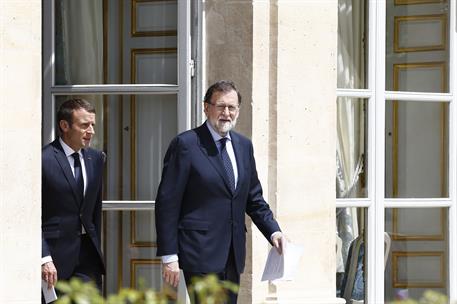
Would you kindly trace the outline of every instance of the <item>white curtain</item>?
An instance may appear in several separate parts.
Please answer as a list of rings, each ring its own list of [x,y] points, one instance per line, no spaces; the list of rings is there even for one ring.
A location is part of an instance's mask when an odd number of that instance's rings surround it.
[[[62,30],[63,54],[65,79],[68,84],[101,84],[103,81],[103,2],[98,0],[61,0]]]
[[[59,23],[55,25],[60,27],[61,35],[56,38],[61,40],[56,42],[57,47],[61,47],[61,57],[60,62],[62,66],[59,73],[57,73],[57,83],[73,85],[80,84],[103,84],[103,1],[99,0],[60,0],[60,18]],[[103,97],[100,95],[81,96],[89,101],[95,106],[97,114],[96,135],[91,145],[99,149],[102,149],[103,135],[103,125],[101,122],[103,118]]]
[[[340,97],[337,103],[337,131],[338,135],[337,150],[337,197],[341,198],[356,197],[360,195],[359,182],[359,176],[363,169],[364,138],[365,118],[362,100],[350,98]],[[365,59],[364,40],[365,35],[364,31],[365,27],[365,1],[361,0],[339,0],[338,55],[338,88],[364,88],[365,78]]]
[[[362,99],[343,97],[339,97],[337,103],[337,136],[338,134],[336,157],[337,170],[336,175],[336,191],[337,198],[363,197],[360,175],[363,171],[365,139],[365,121],[364,104]],[[338,63],[337,78],[338,88],[363,89],[365,84],[365,5],[365,0],[339,0],[338,9]],[[337,210],[337,222],[338,236],[342,241],[341,256],[337,256],[337,261],[346,263],[350,243],[358,236],[357,208],[343,208]],[[342,265],[337,265],[340,271]]]

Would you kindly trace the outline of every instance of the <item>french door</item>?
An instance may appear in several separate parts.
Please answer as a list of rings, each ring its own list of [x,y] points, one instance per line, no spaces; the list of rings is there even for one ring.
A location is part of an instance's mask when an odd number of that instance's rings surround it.
[[[337,269],[337,295],[345,298],[350,303],[390,303],[395,300],[412,299],[418,301],[433,295],[445,296],[450,302],[457,300],[456,255],[456,224],[457,218],[455,178],[456,166],[455,134],[456,68],[455,24],[456,2],[444,0],[389,0],[365,1],[339,0],[338,82],[337,213],[338,240]]]
[[[96,134],[92,146],[105,152],[107,156],[104,189],[103,246],[107,269],[104,284],[105,293],[115,292],[121,287],[135,287],[144,286],[162,290],[161,262],[155,255],[156,250],[154,216],[154,202],[162,168],[162,163],[168,144],[175,135],[190,128],[196,118],[194,114],[196,106],[191,104],[191,79],[194,69],[190,35],[191,1],[165,0],[78,0],[45,0],[43,4],[44,43],[43,63],[43,145],[57,137],[54,123],[56,108],[69,97],[77,95],[95,104],[97,121]]]

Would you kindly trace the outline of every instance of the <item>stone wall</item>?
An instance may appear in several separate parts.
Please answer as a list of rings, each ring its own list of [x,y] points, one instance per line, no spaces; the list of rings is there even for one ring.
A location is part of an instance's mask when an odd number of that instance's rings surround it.
[[[305,253],[300,263],[296,279],[292,282],[286,282],[275,285],[260,281],[269,245],[248,219],[248,247],[247,266],[242,278],[239,303],[339,303],[335,296],[335,183],[336,95],[337,1],[227,1],[207,0],[204,7],[206,16],[205,25],[206,39],[203,44],[207,55],[205,59],[206,86],[216,80],[226,78],[234,80],[243,94],[243,102],[237,130],[251,138],[254,144],[258,173],[264,189],[264,196],[275,213],[282,228],[293,242],[304,246]]]
[[[0,4],[0,151],[0,259],[0,292],[2,303],[40,303],[40,294],[41,282],[40,277],[41,237],[41,76],[41,1],[35,0],[26,1],[2,0]]]

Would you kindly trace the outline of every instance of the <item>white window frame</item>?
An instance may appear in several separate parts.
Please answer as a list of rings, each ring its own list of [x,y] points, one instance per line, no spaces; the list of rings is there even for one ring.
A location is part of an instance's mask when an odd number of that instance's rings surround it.
[[[456,203],[457,187],[456,182],[457,170],[456,161],[457,155],[456,146],[457,126],[456,122],[457,114],[457,82],[456,73],[457,41],[456,43],[457,27],[456,22],[457,8],[456,1],[448,1],[450,7],[449,12],[449,93],[417,93],[385,91],[386,76],[385,72],[386,44],[386,0],[370,0],[368,12],[368,35],[369,39],[368,56],[368,89],[337,89],[337,97],[349,97],[366,98],[368,102],[368,143],[367,147],[368,161],[368,169],[367,182],[368,194],[367,198],[353,199],[337,199],[336,208],[351,207],[368,208],[368,219],[366,239],[367,266],[366,277],[366,303],[384,303],[384,248],[385,208],[410,208],[419,207],[424,208],[441,207],[448,208],[449,228],[448,227],[449,245],[447,271],[449,283],[449,297],[450,303],[457,302],[457,207]],[[442,102],[449,102],[449,158],[448,163],[449,197],[432,199],[385,199],[385,109],[387,100]]]
[[[54,22],[55,16],[55,0],[44,0],[43,5],[43,94],[42,111],[43,115],[42,132],[42,139],[43,145],[54,140],[55,128],[55,96],[62,95],[91,95],[95,94],[106,95],[127,95],[150,94],[176,94],[178,98],[177,105],[178,133],[182,132],[191,128],[191,115],[192,111],[191,98],[191,42],[190,27],[191,5],[190,1],[178,1],[178,85],[137,84],[62,85],[54,85],[55,81],[55,26]],[[120,210],[119,208],[130,208],[137,205],[141,208],[153,209],[155,201],[141,201],[123,200],[121,201],[103,201],[104,210]]]

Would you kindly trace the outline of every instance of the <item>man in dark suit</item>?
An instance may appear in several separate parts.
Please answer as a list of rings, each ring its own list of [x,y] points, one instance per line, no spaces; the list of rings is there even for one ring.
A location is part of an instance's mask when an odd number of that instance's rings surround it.
[[[57,121],[60,131],[60,137],[44,147],[42,151],[42,279],[47,282],[49,287],[61,279],[67,280],[73,277],[78,277],[84,281],[94,281],[101,290],[101,277],[105,270],[100,246],[101,232],[102,180],[104,161],[104,153],[88,147],[94,134],[95,118],[95,108],[88,102],[82,99],[70,99],[62,104],[57,114]]]
[[[275,219],[268,205],[263,198],[261,185],[258,179],[251,141],[232,130],[238,117],[241,97],[234,84],[229,81],[219,81],[209,88],[204,99],[204,110],[208,120],[201,126],[178,135],[171,143],[165,156],[162,177],[156,200],[155,214],[157,237],[157,256],[162,256],[164,280],[176,287],[179,280],[179,268],[183,269],[186,282],[188,287],[193,277],[201,277],[209,273],[215,273],[221,279],[239,284],[239,279],[245,265],[245,241],[246,237],[245,212],[249,215],[255,224],[267,239],[281,253],[285,244],[285,240]],[[236,304],[237,294],[229,293],[229,303]]]

